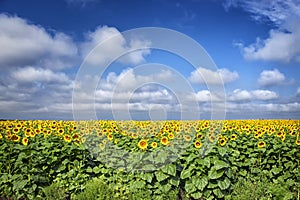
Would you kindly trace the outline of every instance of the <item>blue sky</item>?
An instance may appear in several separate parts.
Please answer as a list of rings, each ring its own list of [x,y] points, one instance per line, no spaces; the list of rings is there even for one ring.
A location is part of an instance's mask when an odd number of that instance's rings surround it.
[[[196,102],[199,109],[196,118],[203,119],[219,118],[234,119],[278,118],[300,118],[300,27],[300,0],[253,1],[247,0],[191,0],[183,1],[167,0],[131,1],[101,0],[77,0],[45,1],[31,0],[27,1],[5,0],[0,2],[0,118],[13,119],[73,119],[74,108],[84,120],[93,118],[91,113],[95,112],[98,119],[121,119],[125,111],[130,113],[132,119],[181,119],[180,115],[188,105],[183,105],[191,99]],[[177,31],[196,41],[205,50],[216,65],[214,70],[201,66],[193,66],[181,57],[169,52],[147,47],[152,45],[151,37],[146,37],[133,31],[132,38],[127,38],[123,32],[143,27],[159,27]],[[85,62],[96,62],[99,69],[108,60],[123,52],[128,52],[134,49],[138,49],[116,60],[106,68],[102,75],[97,68],[83,80],[76,79]],[[92,49],[115,35],[105,52],[94,50],[95,58],[91,54]],[[191,91],[186,92],[184,100],[177,91],[176,81],[181,86],[191,86]],[[224,89],[224,96],[211,90],[210,84]],[[213,117],[212,106],[223,114]],[[88,91],[94,83],[97,87],[90,94]],[[74,90],[76,91],[77,103],[74,105]],[[161,38],[162,43],[169,38]],[[176,45],[182,45],[181,40]],[[223,82],[217,82],[218,77]]]

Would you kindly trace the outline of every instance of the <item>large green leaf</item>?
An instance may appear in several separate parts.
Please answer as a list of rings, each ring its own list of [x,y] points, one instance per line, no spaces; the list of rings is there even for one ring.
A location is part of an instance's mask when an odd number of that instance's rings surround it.
[[[201,178],[198,178],[194,176],[192,179],[192,183],[201,191],[203,191],[203,190],[208,184],[208,178],[205,176]]]
[[[208,178],[211,179],[217,179],[221,177],[224,173],[224,170],[219,170],[219,171],[215,169],[217,168],[213,167],[212,167],[208,173]]]
[[[203,165],[201,166],[206,166],[208,169],[210,166],[210,158],[208,157],[203,158],[205,159],[197,159],[198,164]]]
[[[28,182],[28,180],[22,180],[18,181],[15,181],[13,185],[13,190],[16,191],[22,190]]]
[[[189,194],[190,194],[196,191],[197,189],[194,184],[190,181],[189,181],[185,183],[185,191]]]
[[[220,189],[218,188],[216,189],[214,189],[213,192],[218,198],[220,198],[224,197],[224,195]]]
[[[217,180],[219,188],[222,190],[228,189],[229,188],[231,183],[229,179],[227,177],[223,180]]]
[[[229,166],[229,164],[221,160],[215,160],[214,162],[214,166],[216,169],[217,170],[223,169],[224,168],[228,168]]]
[[[172,164],[170,164],[166,166],[161,169],[164,173],[174,176],[176,176],[176,165]]]
[[[192,193],[191,196],[196,199],[200,199],[202,197],[202,193],[200,192],[194,192],[196,193]]]
[[[151,173],[144,173],[146,174],[142,174],[141,177],[142,179],[150,183],[151,183],[151,182],[153,178],[153,174]]]
[[[160,171],[156,171],[155,174],[158,181],[160,182],[168,178],[169,176],[170,175],[166,174],[159,170]]]
[[[192,174],[190,169],[185,169],[181,171],[180,179],[181,177],[181,179],[185,179],[191,177]]]

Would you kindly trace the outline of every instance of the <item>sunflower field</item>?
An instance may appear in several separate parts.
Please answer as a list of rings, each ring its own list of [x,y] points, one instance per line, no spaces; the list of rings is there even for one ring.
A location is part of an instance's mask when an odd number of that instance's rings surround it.
[[[66,121],[44,120],[5,120],[0,122],[0,199],[97,199],[169,199],[173,200],[212,199],[300,199],[300,120],[231,120],[167,121]]]

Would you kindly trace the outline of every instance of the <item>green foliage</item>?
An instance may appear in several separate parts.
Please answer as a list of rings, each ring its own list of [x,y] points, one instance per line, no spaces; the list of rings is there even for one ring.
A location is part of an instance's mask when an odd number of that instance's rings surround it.
[[[45,199],[48,200],[64,200],[67,196],[65,192],[64,188],[62,188],[62,186],[56,183],[55,183],[51,184],[51,185],[44,188],[43,191],[45,195]]]
[[[286,137],[282,138],[265,133],[258,137],[253,136],[256,131],[253,127],[249,135],[235,129],[222,132],[222,136],[227,138],[226,144],[221,145],[217,141],[210,141],[205,137],[198,139],[203,144],[201,148],[195,148],[193,141],[188,143],[172,140],[172,144],[178,148],[169,148],[165,151],[156,151],[163,146],[148,150],[154,152],[151,156],[144,155],[138,147],[136,142],[130,137],[122,138],[121,133],[113,136],[120,141],[116,144],[107,140],[106,148],[115,146],[126,150],[134,158],[145,161],[144,167],[139,163],[124,163],[123,159],[118,159],[121,155],[112,155],[109,151],[102,153],[101,157],[93,156],[85,145],[80,145],[64,141],[62,137],[53,133],[49,135],[37,134],[30,138],[30,142],[25,146],[20,142],[14,142],[4,138],[0,138],[0,198],[15,199],[53,199],[57,200],[69,198],[74,199],[163,199],[178,199],[182,200],[205,199],[299,199],[300,187],[300,146],[295,143],[299,135],[289,135],[288,129],[280,128]],[[100,151],[98,143],[92,137],[98,137],[94,132],[86,136],[86,141],[95,148],[95,152]],[[200,133],[206,136],[210,134],[209,129],[202,129],[197,132],[193,126],[188,134],[193,135]],[[258,141],[264,141],[267,145],[262,148],[257,148]],[[238,139],[230,141],[231,134],[237,134]],[[133,167],[145,169],[145,171],[131,171]],[[0,127],[0,134],[5,135],[4,129]],[[111,163],[102,163],[103,159],[108,159]],[[176,155],[174,160],[167,155]],[[138,130],[131,129],[135,134]],[[177,134],[187,134],[183,131]],[[214,133],[216,139],[219,133]],[[115,169],[111,166],[120,166]],[[67,128],[64,133],[68,133]]]

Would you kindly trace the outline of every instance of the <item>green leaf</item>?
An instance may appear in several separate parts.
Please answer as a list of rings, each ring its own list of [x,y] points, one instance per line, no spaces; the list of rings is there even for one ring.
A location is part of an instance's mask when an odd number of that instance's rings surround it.
[[[205,159],[199,159],[197,160],[198,164],[203,165],[201,166],[206,166],[208,169],[210,166],[210,158],[208,157],[203,158]]]
[[[170,164],[166,166],[161,169],[164,173],[174,176],[176,176],[176,166],[174,164]]]
[[[219,187],[218,186],[218,184],[210,182],[209,183],[207,187],[207,188],[211,189]]]
[[[217,179],[221,177],[224,173],[224,171],[223,170],[217,171],[215,167],[212,167],[208,173],[208,178],[211,179]]]
[[[227,177],[223,180],[217,180],[219,188],[222,190],[228,189],[229,188],[231,183],[229,179]]]
[[[192,182],[200,191],[204,191],[202,190],[204,189],[207,184],[208,186],[208,178],[205,176],[201,178],[198,178],[194,176],[193,178],[192,176]]]
[[[131,187],[135,189],[139,189],[144,188],[146,184],[145,181],[141,180],[137,181],[134,181],[131,183]]]
[[[275,174],[276,175],[280,173],[280,171],[281,173],[283,169],[281,168],[283,167],[278,167],[280,168],[272,168],[271,172]]]
[[[218,151],[220,156],[222,157],[227,153],[227,149],[224,147],[218,147]]]
[[[13,185],[13,190],[16,191],[22,190],[24,188],[28,181],[26,180],[22,180],[20,181],[15,181]]]
[[[191,196],[196,199],[200,199],[202,195],[202,193],[200,192],[195,192],[197,193],[192,193]]]
[[[165,184],[167,185],[162,185],[161,184],[160,189],[163,193],[167,193],[171,190],[172,186],[169,184]]]
[[[190,182],[186,182],[185,187],[185,191],[189,194],[190,194],[196,191],[197,189],[193,183],[189,181]]]
[[[170,184],[176,186],[177,187],[179,185],[180,181],[181,180],[177,177],[172,177],[169,181]]]
[[[165,175],[162,171],[158,170],[160,171],[156,171],[155,174],[158,181],[160,182],[168,178],[170,176],[166,174]]]
[[[141,177],[142,179],[150,183],[151,183],[151,182],[153,178],[153,174],[149,173],[144,173],[146,174],[142,174]]]
[[[97,174],[101,172],[101,168],[100,168],[97,166],[96,165],[93,169],[93,171],[96,175]]]
[[[194,160],[194,159],[198,157],[198,156],[192,153],[190,154],[189,155],[186,159],[186,162],[189,163]]]
[[[220,189],[218,188],[216,189],[214,189],[213,192],[218,198],[220,198],[224,197],[224,195]]]
[[[221,160],[218,160],[214,161],[214,166],[216,169],[217,170],[225,168],[228,168],[229,166],[229,164]]]
[[[87,173],[92,173],[93,171],[93,170],[89,165],[88,168],[86,170]]]
[[[247,171],[246,170],[242,170],[238,172],[240,175],[245,176],[247,175]]]
[[[181,179],[185,179],[191,177],[192,174],[190,169],[186,169],[182,170],[180,177]]]

